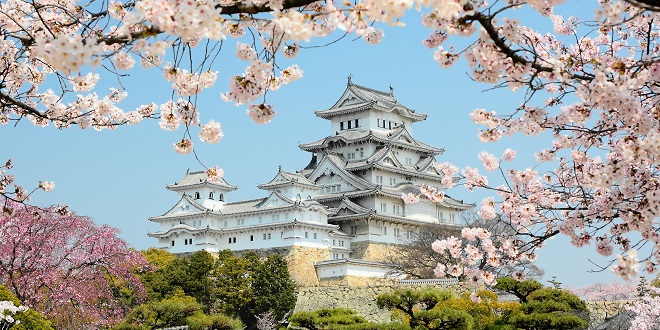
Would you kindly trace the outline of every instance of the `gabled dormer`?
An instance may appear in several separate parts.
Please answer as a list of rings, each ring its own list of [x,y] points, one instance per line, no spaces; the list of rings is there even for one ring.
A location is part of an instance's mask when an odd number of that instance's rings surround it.
[[[282,207],[287,206],[296,204],[294,203],[296,202],[288,198],[277,191],[273,191],[269,196],[256,206],[259,209],[269,208]]]
[[[257,187],[272,193],[276,191],[289,199],[294,201],[311,200],[315,198],[322,190],[322,188],[318,186],[313,182],[300,173],[295,173],[282,170],[280,165],[278,172],[272,180],[267,183],[258,185]]]
[[[177,192],[181,196],[185,195],[189,196],[201,204],[207,200],[219,202],[224,202],[227,193],[237,189],[237,187],[229,184],[222,178],[215,182],[208,181],[208,179],[205,171],[199,171],[193,172],[187,171],[186,175],[180,180],[172,184],[166,186],[166,189]]]
[[[369,190],[376,186],[350,172],[346,171],[346,162],[340,157],[334,154],[329,153],[323,155],[315,169],[307,178],[314,182],[319,187],[323,189],[323,194],[343,193],[344,192],[359,190]]]

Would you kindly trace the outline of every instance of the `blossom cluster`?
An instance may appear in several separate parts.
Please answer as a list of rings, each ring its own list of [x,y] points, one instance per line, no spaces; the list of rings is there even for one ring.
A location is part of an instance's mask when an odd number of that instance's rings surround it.
[[[14,319],[13,315],[17,313],[26,311],[28,308],[25,306],[16,306],[13,302],[9,301],[0,301],[0,325],[7,324],[16,324],[16,325],[20,324],[20,320]]]

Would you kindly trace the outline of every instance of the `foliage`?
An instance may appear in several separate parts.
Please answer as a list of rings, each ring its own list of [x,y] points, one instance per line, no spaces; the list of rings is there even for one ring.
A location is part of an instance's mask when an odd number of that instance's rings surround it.
[[[420,290],[401,289],[379,295],[376,300],[377,305],[381,308],[387,308],[393,311],[393,317],[405,324],[409,324],[412,329],[471,329],[473,325],[473,318],[467,312],[447,307],[442,304],[453,298],[453,293],[446,290],[442,291],[431,289]]]
[[[33,309],[27,309],[27,310],[12,314],[13,319],[19,321],[6,329],[14,330],[52,330],[51,323],[42,315]],[[0,284],[0,302],[5,301],[11,302],[15,306],[21,306],[21,301],[15,297],[16,296],[4,286]],[[6,330],[3,328],[2,313],[2,309],[0,309],[0,329]]]
[[[411,328],[405,324],[397,323],[379,324],[366,321],[364,317],[356,315],[355,311],[343,308],[335,308],[333,309],[322,309],[314,311],[303,311],[294,313],[289,319],[289,325],[297,327],[302,327],[311,330],[404,330]]]
[[[487,290],[480,290],[474,298],[470,293],[464,293],[459,297],[443,301],[438,305],[444,307],[467,312],[471,316],[474,321],[474,329],[490,329],[494,328],[498,325],[505,324],[509,317],[518,313],[520,304],[516,302],[499,302],[497,296],[494,292]]]
[[[252,284],[254,280],[253,274],[257,265],[251,260],[244,258],[235,256],[231,256],[223,260],[219,259],[216,266],[214,282],[214,292],[220,304],[220,310],[227,315],[237,316],[244,321],[253,319],[251,311],[253,299],[255,298],[255,294]]]
[[[174,296],[176,297],[167,298],[156,302],[152,302],[135,307],[115,329],[117,330],[140,329],[153,329],[186,325],[188,322],[187,318],[192,316],[201,311],[201,306],[196,302],[194,298],[187,296]]]
[[[513,315],[510,322],[519,328],[532,330],[541,329],[582,329],[587,327],[589,318],[586,304],[575,295],[565,290],[546,288],[542,288],[530,293],[527,297],[527,302],[522,303],[520,307],[522,314]]]
[[[254,300],[254,306],[251,311],[252,315],[256,315],[271,312],[274,319],[278,321],[283,319],[285,315],[295,307],[296,299],[295,289],[296,289],[295,283],[291,280],[286,260],[278,255],[274,254],[269,256],[256,267],[253,275],[254,279],[252,285],[252,289],[255,293]]]
[[[544,287],[538,281],[532,280],[518,281],[511,277],[505,277],[497,280],[497,284],[493,288],[507,292],[512,294],[516,296],[522,303],[527,302],[529,295],[535,291]]]
[[[141,254],[130,249],[127,243],[117,237],[118,230],[105,226],[96,226],[90,218],[78,215],[58,206],[42,209],[6,200],[9,212],[0,215],[0,281],[21,301],[47,316],[54,324],[61,328],[111,324],[123,316],[126,308],[117,297],[117,286],[131,288],[141,295],[142,285],[134,275],[136,269],[148,266]]]
[[[243,330],[243,324],[240,320],[232,318],[228,316],[220,314],[216,314],[208,316],[202,313],[198,313],[194,315],[187,318],[186,320],[190,330],[205,330],[209,329],[218,330]]]

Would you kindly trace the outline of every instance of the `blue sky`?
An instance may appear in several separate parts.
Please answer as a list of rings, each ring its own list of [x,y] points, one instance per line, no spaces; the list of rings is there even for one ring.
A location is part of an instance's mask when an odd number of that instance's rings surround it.
[[[208,166],[218,165],[223,168],[227,182],[240,186],[238,190],[227,195],[227,201],[263,197],[265,193],[254,186],[268,181],[276,174],[278,165],[289,171],[301,170],[309,161],[310,154],[299,149],[297,144],[314,141],[332,133],[328,121],[315,117],[313,111],[330,107],[341,95],[346,85],[347,76],[351,74],[355,83],[386,91],[391,85],[398,100],[408,107],[429,115],[428,120],[416,124],[414,136],[423,142],[447,149],[437,160],[452,162],[459,166],[480,166],[476,155],[484,149],[498,156],[508,147],[519,150],[519,165],[534,166],[533,152],[551,141],[546,137],[513,137],[494,144],[482,144],[477,137],[477,127],[469,120],[468,113],[479,107],[503,113],[512,112],[522,101],[523,93],[506,90],[484,91],[492,86],[471,82],[464,61],[449,69],[442,69],[433,60],[433,50],[425,48],[421,43],[430,31],[419,26],[418,13],[411,13],[407,28],[386,28],[384,41],[376,47],[348,37],[329,47],[305,49],[292,61],[281,58],[280,67],[296,63],[304,70],[304,78],[268,95],[268,101],[279,113],[269,125],[256,125],[245,113],[245,107],[236,107],[221,101],[219,94],[227,91],[228,76],[242,73],[245,64],[233,58],[235,40],[228,40],[215,68],[220,74],[215,87],[199,97],[202,124],[212,118],[221,123],[225,136],[218,145],[205,144],[194,138],[196,150],[202,162]],[[158,228],[147,217],[164,213],[177,201],[175,193],[163,187],[181,178],[187,169],[198,170],[202,168],[193,155],[178,155],[171,146],[183,136],[182,130],[172,133],[161,130],[156,121],[146,121],[137,126],[121,127],[114,131],[38,128],[26,121],[0,129],[0,162],[12,157],[15,167],[12,172],[20,183],[32,188],[40,180],[55,181],[56,187],[51,193],[37,192],[31,202],[36,205],[67,204],[75,211],[121,230],[121,236],[138,249],[145,249],[156,243],[145,234]],[[566,240],[557,238],[540,253],[539,265],[545,269],[548,279],[555,274],[562,283],[577,286],[614,279],[610,271],[591,274],[588,258],[603,262],[595,253],[592,246],[581,249],[571,247]],[[171,91],[158,72],[142,70],[123,81],[130,95],[122,104],[128,109],[147,102],[163,103],[170,97]],[[455,188],[447,192],[454,197],[478,204],[486,194]],[[310,44],[323,44],[328,40],[317,40]],[[573,1],[583,6],[591,1]]]

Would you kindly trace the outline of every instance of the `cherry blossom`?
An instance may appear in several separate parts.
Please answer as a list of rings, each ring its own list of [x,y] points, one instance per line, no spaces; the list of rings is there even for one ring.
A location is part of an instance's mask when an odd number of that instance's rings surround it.
[[[137,269],[147,269],[147,263],[139,252],[131,249],[127,243],[117,237],[117,230],[106,226],[97,226],[90,219],[68,211],[66,207],[56,206],[41,209],[6,200],[5,206],[7,210],[0,218],[0,279],[26,306],[31,306],[47,316],[52,322],[59,323],[59,314],[75,315],[89,323],[86,327],[91,327],[107,325],[117,321],[122,317],[125,310],[114,294],[111,282],[122,283],[128,288],[136,288],[138,296],[144,295],[142,285],[132,272]],[[60,326],[66,329],[66,323]]]
[[[415,203],[419,202],[419,196],[413,193],[410,193],[406,194],[402,194],[402,198],[405,203]]]
[[[189,139],[182,139],[181,141],[173,144],[176,152],[182,154],[186,154],[191,152],[193,147],[193,142]]]
[[[200,140],[204,142],[212,143],[214,144],[219,142],[224,135],[221,129],[221,125],[213,120],[211,120],[206,124],[202,126],[199,135]]]
[[[224,171],[223,170],[218,168],[217,164],[216,166],[207,169],[206,172],[207,176],[207,180],[210,182],[216,182],[220,180],[223,176],[224,175]]]

